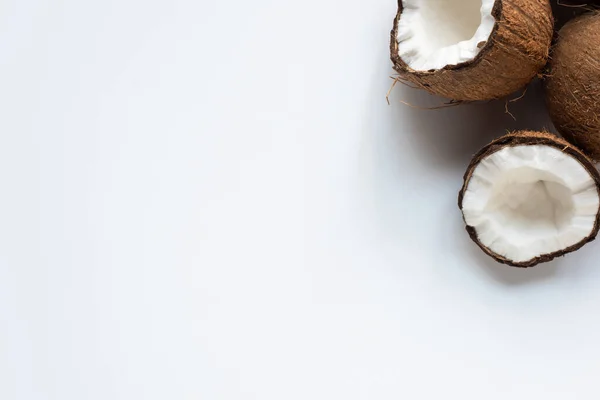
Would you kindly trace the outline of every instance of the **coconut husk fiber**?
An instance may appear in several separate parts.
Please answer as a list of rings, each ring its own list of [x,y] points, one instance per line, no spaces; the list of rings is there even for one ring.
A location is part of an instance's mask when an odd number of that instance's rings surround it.
[[[551,118],[556,128],[565,139],[582,149],[589,156],[595,160],[600,160],[600,15],[597,11],[576,18],[567,23],[559,32],[557,42],[553,49],[548,75],[545,84],[546,100]]]
[[[399,0],[397,14],[394,19],[390,46],[391,58],[394,68],[399,75],[399,79],[407,81],[434,94],[458,101],[474,101],[501,98],[522,88],[530,82],[546,64],[553,35],[553,19],[549,0],[496,0],[492,12],[496,22],[488,41],[482,44],[483,48],[473,60],[455,65],[449,65],[439,70],[419,71],[413,70],[403,61],[398,52],[397,30],[403,9],[402,0]]]
[[[506,147],[525,145],[541,145],[555,148],[577,160],[586,170],[594,180],[599,194],[600,194],[600,175],[591,160],[580,150],[565,140],[545,132],[518,131],[506,135],[493,141],[478,152],[471,161],[464,176],[464,183],[459,193],[458,205],[462,212],[464,195],[474,171],[481,161],[492,154]],[[540,263],[548,262],[555,258],[577,250],[589,242],[594,240],[600,228],[600,210],[598,211],[594,227],[590,235],[574,245],[556,252],[542,255],[526,262],[515,262],[494,252],[481,243],[474,227],[466,225],[466,229],[471,239],[488,255],[501,264],[523,268],[532,267]]]

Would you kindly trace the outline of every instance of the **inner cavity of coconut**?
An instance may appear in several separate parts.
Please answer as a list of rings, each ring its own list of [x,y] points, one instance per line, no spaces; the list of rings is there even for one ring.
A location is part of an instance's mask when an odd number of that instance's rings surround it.
[[[397,36],[399,56],[412,70],[423,71],[440,69],[449,65],[454,65],[473,60],[485,45],[491,35],[495,22],[492,12],[495,0],[402,0],[403,10],[398,22]]]
[[[511,147],[506,147],[484,158],[475,168],[468,182],[463,201],[463,212],[467,225],[473,227],[481,244],[495,253],[515,262],[525,262],[546,254],[556,253],[580,242],[592,233],[600,205],[600,199],[594,180],[583,166],[573,157],[553,147],[541,145],[522,145]]]

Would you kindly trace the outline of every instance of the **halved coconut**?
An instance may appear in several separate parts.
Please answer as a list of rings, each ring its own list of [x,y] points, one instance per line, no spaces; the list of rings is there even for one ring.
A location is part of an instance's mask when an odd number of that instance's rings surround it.
[[[553,34],[553,19],[549,0],[399,0],[399,6],[391,34],[391,59],[399,77],[431,92],[451,99],[468,101],[493,99],[505,96],[523,87],[531,81],[546,63]]]
[[[600,14],[596,12],[581,16],[570,21],[559,31],[557,42],[553,50],[549,73],[545,83],[546,100],[551,118],[557,130],[570,142],[578,146],[591,157],[596,160],[600,160],[600,48],[599,44],[600,34]]]
[[[474,158],[467,169],[459,196],[459,202],[469,235],[484,251],[498,262],[518,267],[530,267],[578,249],[596,237],[600,226],[600,175],[590,160],[580,151],[565,141],[547,133],[520,131],[500,138],[483,148]]]

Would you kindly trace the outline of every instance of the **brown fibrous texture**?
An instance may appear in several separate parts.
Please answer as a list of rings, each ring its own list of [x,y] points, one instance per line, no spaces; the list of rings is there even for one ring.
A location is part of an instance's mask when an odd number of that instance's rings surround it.
[[[458,204],[462,212],[463,206],[463,199],[473,172],[482,160],[494,153],[506,147],[526,145],[541,145],[553,147],[574,158],[585,168],[595,182],[597,190],[600,196],[600,175],[591,160],[580,150],[568,142],[547,132],[517,131],[506,135],[493,141],[478,152],[471,161],[464,176],[464,183],[459,193]],[[586,244],[594,240],[600,228],[600,209],[596,217],[594,228],[590,235],[574,245],[556,252],[542,255],[526,262],[515,262],[494,252],[481,243],[474,227],[467,225],[466,230],[473,241],[488,255],[500,263],[515,267],[527,268],[543,263],[577,250]]]
[[[393,23],[390,46],[391,58],[399,79],[409,82],[432,93],[454,100],[463,101],[489,100],[504,97],[526,86],[540,71],[546,64],[553,35],[553,27],[554,23],[550,4],[548,0],[496,0],[492,12],[496,22],[492,32],[484,47],[473,60],[455,65],[449,65],[439,70],[421,71],[413,70],[403,61],[398,52],[397,29],[403,10],[402,0],[398,0],[398,11]]]
[[[581,16],[567,23],[559,32],[557,42],[553,49],[548,76],[545,83],[547,105],[554,125],[564,138],[580,148],[595,160],[600,160],[600,14],[596,12]]]

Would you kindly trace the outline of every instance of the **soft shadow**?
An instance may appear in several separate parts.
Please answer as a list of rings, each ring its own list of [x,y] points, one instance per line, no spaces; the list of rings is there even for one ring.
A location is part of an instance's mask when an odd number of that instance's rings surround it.
[[[584,13],[598,8],[598,7],[585,1],[571,0],[555,0],[551,2],[552,10],[555,21],[555,29],[558,30],[567,22],[571,19]]]
[[[521,268],[511,267],[497,262],[487,255],[473,242],[470,247],[471,257],[475,260],[477,265],[488,275],[495,280],[506,285],[521,285],[545,280],[551,278],[556,275],[558,268],[562,263],[564,259],[556,259],[550,262],[538,265],[534,267],[526,268]]]
[[[449,168],[464,168],[476,152],[492,140],[510,131],[523,129],[534,130],[553,130],[553,126],[546,110],[541,82],[536,80],[526,88],[505,99],[457,105],[440,109],[435,107],[443,106],[448,100],[417,89],[398,84],[390,97],[391,107],[404,108],[404,112],[395,113],[396,125],[406,127],[412,136],[410,145],[432,163]]]
[[[582,248],[561,258],[561,268],[559,272],[560,277],[565,281],[568,281],[579,286],[590,282],[594,282],[600,279],[600,263],[596,262],[595,260],[600,249],[600,238],[598,238],[594,241],[587,244]]]

